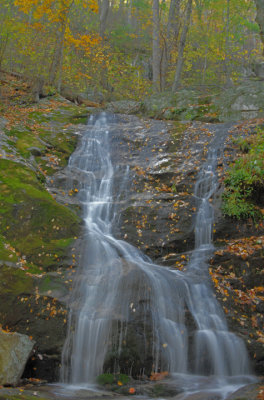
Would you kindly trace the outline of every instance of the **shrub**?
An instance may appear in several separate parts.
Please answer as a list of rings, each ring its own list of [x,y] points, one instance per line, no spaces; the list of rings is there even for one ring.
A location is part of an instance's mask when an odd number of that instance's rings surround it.
[[[223,204],[222,208],[225,215],[239,219],[245,219],[250,217],[254,219],[260,218],[261,214],[258,202],[264,190],[264,135],[261,131],[256,134],[251,136],[247,139],[239,139],[238,143],[241,149],[244,153],[230,168],[227,172],[225,180],[225,189],[223,195]]]

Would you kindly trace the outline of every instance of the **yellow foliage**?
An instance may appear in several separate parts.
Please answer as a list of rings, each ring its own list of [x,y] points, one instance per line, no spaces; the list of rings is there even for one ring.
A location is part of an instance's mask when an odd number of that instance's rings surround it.
[[[84,1],[83,2],[83,6],[84,8],[88,8],[92,11],[96,13],[98,13],[99,9],[98,3],[97,0],[86,0]]]

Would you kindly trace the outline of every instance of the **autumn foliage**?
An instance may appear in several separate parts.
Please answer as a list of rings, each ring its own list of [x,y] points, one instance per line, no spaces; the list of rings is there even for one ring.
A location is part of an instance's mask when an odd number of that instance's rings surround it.
[[[110,2],[93,0],[0,0],[0,23],[2,27],[0,34],[0,66],[7,71],[15,71],[33,79],[41,79],[60,90],[62,86],[69,86],[82,92],[100,92],[103,96],[137,98],[150,93],[153,76],[152,43],[153,26],[152,11],[152,0]],[[246,69],[262,55],[261,42],[256,34],[260,28],[254,20],[256,12],[255,4],[246,0],[235,0],[230,2],[217,1],[194,2],[184,49],[182,83],[186,85],[201,84],[224,84],[229,81],[235,83]],[[184,26],[187,4],[184,0],[177,1],[177,11],[171,24],[171,5],[176,2],[165,0],[160,5],[159,32],[160,50],[164,72],[164,89],[171,90],[174,74],[179,57],[181,39]]]

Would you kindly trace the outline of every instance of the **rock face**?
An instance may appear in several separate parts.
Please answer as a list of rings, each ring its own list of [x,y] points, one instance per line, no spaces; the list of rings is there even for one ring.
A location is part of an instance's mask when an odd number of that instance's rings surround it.
[[[17,385],[19,380],[21,377],[24,370],[25,365],[28,359],[33,348],[35,342],[31,340],[28,336],[16,333],[7,333],[0,330],[0,385]]]
[[[62,170],[57,158],[67,157],[74,148],[75,139],[71,141],[71,131],[60,136],[55,134],[56,128],[61,132],[64,128],[53,120],[59,117],[55,113],[49,117],[53,129],[42,136],[41,142],[30,133],[20,132],[5,132],[10,148],[3,146],[1,165],[0,198],[3,211],[0,220],[3,234],[0,238],[0,315],[2,326],[32,336],[36,343],[35,352],[27,364],[24,376],[52,381],[58,380],[62,346],[66,336],[67,304],[75,269],[78,264],[79,242],[75,240],[81,230],[80,219],[76,214],[81,214],[80,205],[76,197],[78,183],[82,176],[69,177],[66,170]],[[197,122],[184,123],[155,121],[128,115],[120,115],[113,118],[111,133],[112,158],[121,165],[120,176],[116,176],[115,185],[118,189],[123,179],[123,170],[127,171],[127,179],[119,200],[120,211],[116,217],[115,236],[136,246],[158,263],[176,269],[184,270],[194,246],[194,234],[193,230],[197,206],[193,194],[197,174],[206,157],[208,143],[216,130],[230,130],[233,124],[212,124]],[[257,333],[260,329],[261,318],[252,321],[250,314],[256,305],[259,315],[263,312],[260,299],[252,308],[230,301],[227,307],[232,311],[227,315],[230,328],[246,340],[256,371],[263,374],[263,345]],[[211,261],[213,273],[219,274],[219,265],[227,271],[233,266],[242,276],[246,275],[246,282],[228,277],[233,289],[241,291],[245,283],[250,291],[263,276],[260,271],[262,253],[258,252],[244,260],[241,256],[224,257],[217,254]],[[220,209],[222,185],[213,200],[216,209],[215,235],[218,247],[223,250],[223,241],[251,234],[261,234],[261,225],[257,231],[248,229],[248,224],[237,224],[223,216]],[[149,372],[151,368],[150,344],[146,354],[138,344],[144,333],[139,320],[131,319],[128,329],[127,351],[132,363],[145,364]],[[220,158],[218,168],[220,183],[223,176],[224,167],[236,157],[231,143],[226,143],[224,149],[229,158]],[[43,175],[36,175],[36,165],[45,168],[46,180],[50,194],[44,190]],[[220,291],[217,295],[223,306],[227,305],[226,296]],[[193,99],[191,93],[189,101],[182,99],[182,106],[186,111]],[[107,361],[111,366],[117,357],[114,353]],[[37,146],[41,151],[33,156],[31,149]],[[236,317],[244,314],[244,309],[249,317],[244,319]],[[18,140],[10,144],[11,138],[17,135]],[[80,135],[83,128],[79,126],[75,129]],[[55,148],[55,158],[49,153]],[[34,157],[37,164],[33,164],[30,157]],[[121,354],[125,361],[126,354]],[[135,336],[135,326],[138,330]]]
[[[148,120],[126,115],[114,116],[108,127],[113,161],[120,166],[120,174],[115,177],[114,192],[124,187],[119,199],[119,209],[114,227],[114,236],[124,240],[140,249],[160,265],[166,265],[173,269],[184,270],[194,247],[194,234],[193,230],[196,213],[196,203],[193,195],[197,173],[205,160],[209,143],[215,135],[231,133],[234,124],[176,123]],[[142,345],[144,338],[147,344],[151,343],[151,327],[144,330],[143,318],[139,311],[138,315],[131,316],[126,327],[126,343],[121,353],[116,349],[109,351],[105,365],[105,371],[113,370],[115,365],[119,366],[124,373],[132,373],[135,377],[145,367],[145,373],[150,374],[152,363],[151,345]],[[216,208],[215,235],[220,243],[221,235],[241,235],[236,229],[236,225],[221,214],[220,206],[222,189],[221,184],[225,167],[234,157],[234,150],[230,142],[226,141],[219,156],[217,171],[219,178],[219,188],[215,197],[211,199]],[[262,344],[255,339],[250,339],[250,344],[241,329],[242,325],[234,327],[231,323],[232,317],[230,317],[230,324],[231,330],[239,334],[251,347],[250,352],[254,360],[253,346]],[[194,323],[187,314],[186,323],[192,332]],[[145,298],[138,299],[139,308],[144,305]],[[261,372],[261,364],[258,359],[258,372]],[[126,281],[132,282],[127,272]],[[127,178],[124,184],[124,174],[127,170]],[[223,308],[227,305],[223,296]],[[120,324],[120,320],[115,320],[115,324]],[[231,301],[227,306],[233,308]],[[62,174],[58,179],[63,182]],[[74,178],[78,182],[78,175]],[[219,267],[216,262],[215,269]],[[113,344],[117,341],[114,337]],[[192,338],[190,333],[190,343]]]
[[[219,119],[222,121],[230,121],[245,120],[253,118],[262,118],[264,115],[263,111],[264,103],[264,82],[261,80],[248,80],[235,87],[226,90],[220,94],[220,96],[216,97],[214,101],[215,106],[219,109]]]
[[[145,115],[156,118],[160,118],[168,120],[176,120],[180,121],[185,120],[198,120],[208,122],[218,122],[218,116],[215,112],[215,108],[212,102],[212,95],[204,95],[204,93],[191,89],[181,89],[175,93],[169,92],[153,95],[145,99],[141,108]]]
[[[172,120],[190,120],[188,121],[196,120],[206,122],[223,122],[245,120],[252,118],[260,118],[264,116],[263,110],[264,104],[264,83],[262,79],[263,69],[263,64],[258,67],[258,75],[261,79],[254,79],[242,81],[236,86],[226,89],[227,88],[220,89],[218,94],[206,94],[203,90],[183,89],[173,93],[169,92],[152,95],[144,100],[141,107],[141,111],[146,115],[150,117]]]

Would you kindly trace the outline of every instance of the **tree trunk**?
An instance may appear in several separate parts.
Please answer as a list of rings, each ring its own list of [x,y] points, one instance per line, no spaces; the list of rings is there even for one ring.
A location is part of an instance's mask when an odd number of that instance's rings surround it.
[[[180,8],[181,0],[171,0],[170,5],[166,35],[164,39],[164,44],[162,49],[161,64],[161,91],[165,90],[166,86],[166,80],[172,51],[174,43],[176,43],[179,34],[180,26]]]
[[[6,49],[8,44],[9,38],[9,34],[8,34],[4,37],[6,38],[2,38],[0,44],[0,70],[1,68],[4,57]]]
[[[192,10],[192,0],[188,0],[187,6],[186,9],[186,14],[184,24],[181,35],[178,53],[177,63],[176,66],[176,70],[173,84],[172,89],[172,91],[176,91],[179,86],[183,64],[184,58],[183,56],[186,43],[187,35],[190,23],[191,16]]]
[[[64,39],[66,27],[66,23],[64,23],[59,31],[57,35],[56,47],[55,48],[54,54],[50,68],[49,79],[50,84],[54,85],[56,81],[58,74],[58,73],[62,66],[63,62]]]
[[[131,25],[132,21],[132,1],[134,0],[128,0],[126,4],[127,4],[127,24],[130,25]]]
[[[159,7],[159,0],[153,0],[153,4],[152,8],[153,14],[153,31],[152,35],[153,47],[152,59],[153,75],[153,89],[155,92],[160,91],[160,85],[161,63],[161,59],[160,38],[160,28]]]
[[[106,28],[106,24],[109,11],[109,0],[102,0],[100,7],[100,35],[102,39],[103,39],[105,32]]]
[[[105,41],[105,33],[107,21],[109,11],[110,3],[109,5],[109,0],[102,0],[100,4],[100,10],[99,8],[100,18],[100,31],[99,33],[102,39],[103,44]],[[101,68],[100,73],[100,79],[102,87],[107,91],[109,91],[108,74],[108,69],[105,61],[103,58],[103,60],[100,67]],[[103,51],[106,56],[106,52],[104,49]]]
[[[228,62],[230,55],[230,36],[229,38],[230,32],[230,0],[227,0],[226,15],[226,30],[225,49],[225,53],[224,66],[224,70],[226,77],[226,86],[228,87],[233,86],[233,82],[230,75],[230,69],[228,63]]]
[[[263,44],[263,57],[264,55],[264,0],[255,0],[256,8],[257,9],[256,22],[258,23],[260,30],[260,37]]]
[[[119,3],[118,11],[117,13],[118,17],[118,21],[120,21],[121,18],[122,22],[125,22],[123,21],[124,15],[124,0],[120,0]]]

